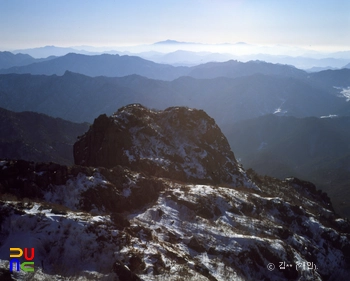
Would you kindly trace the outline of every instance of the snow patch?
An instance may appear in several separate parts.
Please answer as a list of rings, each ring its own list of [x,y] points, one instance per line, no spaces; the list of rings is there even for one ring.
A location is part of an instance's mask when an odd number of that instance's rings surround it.
[[[122,194],[124,197],[129,197],[131,194],[131,190],[128,186],[128,188],[124,188]]]
[[[263,142],[265,141],[261,142],[260,146],[258,148],[259,151],[265,149],[267,145],[267,142]]]
[[[341,87],[338,87],[334,86],[335,89],[340,90],[340,97],[341,97],[345,98],[348,103],[350,100],[350,87],[345,88]]]
[[[46,201],[66,206],[75,211],[78,207],[81,193],[91,188],[99,186],[100,187],[106,187],[108,183],[99,172],[95,172],[93,176],[87,176],[84,174],[80,173],[74,178],[67,181],[65,185],[55,186],[50,191],[46,193],[44,197]]]
[[[275,109],[276,110],[272,113],[275,114],[280,113],[281,112],[281,108],[279,108]]]
[[[129,150],[124,150],[124,154],[128,157],[130,163],[134,162],[135,161],[136,161],[135,157],[131,154],[130,154]]]

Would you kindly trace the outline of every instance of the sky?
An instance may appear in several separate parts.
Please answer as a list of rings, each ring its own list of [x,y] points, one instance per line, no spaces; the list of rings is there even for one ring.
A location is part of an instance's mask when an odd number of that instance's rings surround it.
[[[283,45],[304,47],[315,49],[350,50],[350,0],[344,0],[160,0],[56,0],[0,0],[0,50],[10,50],[51,45],[66,47],[86,45],[93,46],[122,46],[148,44],[168,39],[181,41],[214,44],[244,42],[261,45]]]

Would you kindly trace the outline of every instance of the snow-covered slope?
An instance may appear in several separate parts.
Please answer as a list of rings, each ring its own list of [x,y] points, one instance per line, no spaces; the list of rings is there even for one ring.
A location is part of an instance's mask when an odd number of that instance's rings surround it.
[[[48,190],[43,191],[43,199],[25,198],[19,193],[3,195],[1,203],[1,241],[0,256],[3,267],[8,268],[9,247],[35,248],[35,272],[25,274],[37,280],[44,280],[45,276],[57,280],[74,277],[78,280],[113,280],[119,274],[121,280],[131,280],[132,272],[142,280],[265,280],[329,280],[347,277],[346,260],[349,256],[349,224],[333,213],[327,196],[314,190],[313,185],[294,179],[289,179],[284,182],[268,178],[260,178],[260,191],[245,187],[219,186],[182,183],[168,179],[149,178],[141,174],[119,167],[109,170],[103,168],[95,169],[77,167],[68,170],[68,180],[64,185],[49,184]],[[21,182],[38,182],[46,175],[35,171],[36,167],[32,166],[33,170],[25,176],[19,175]],[[3,162],[1,173],[18,167],[18,162]],[[281,261],[293,266],[279,269]],[[276,268],[272,272],[266,267],[273,263]],[[24,280],[23,274],[16,273],[17,280]],[[14,186],[3,185],[5,191],[10,191]],[[35,174],[37,178],[31,181],[28,174]],[[312,270],[307,269],[307,262],[312,263]]]
[[[215,146],[222,135],[213,121],[209,122],[206,114],[186,108],[171,108],[168,113],[154,112],[136,105],[137,114],[132,113],[135,108],[129,107],[122,109],[111,118],[105,117],[98,118],[88,133],[81,138],[80,144],[93,144],[87,161],[97,160],[108,146],[113,157],[122,155],[125,162],[105,167],[72,166],[6,160],[0,161],[0,280],[226,280],[346,280],[349,275],[350,243],[350,224],[335,214],[327,194],[317,191],[313,184],[292,177],[283,181],[246,172],[239,166],[224,139]],[[35,248],[35,272],[9,274],[9,251],[10,247]],[[220,177],[213,178],[209,172],[201,173],[203,150],[216,164],[225,155],[225,163],[231,163],[233,170],[224,169]],[[170,172],[193,164],[198,163],[193,174],[180,177]],[[142,117],[152,122],[154,129],[150,134],[139,133],[147,122],[141,123]],[[119,137],[111,140],[113,130]],[[114,140],[122,147],[118,148],[112,145]],[[217,133],[205,136],[210,129]],[[193,159],[181,160],[189,154]],[[171,128],[171,133],[165,134],[165,130]],[[147,159],[145,166],[140,159]],[[148,119],[150,111],[154,119]],[[169,128],[170,121],[176,124]],[[156,172],[163,167],[165,172]],[[111,122],[117,127],[109,127]]]

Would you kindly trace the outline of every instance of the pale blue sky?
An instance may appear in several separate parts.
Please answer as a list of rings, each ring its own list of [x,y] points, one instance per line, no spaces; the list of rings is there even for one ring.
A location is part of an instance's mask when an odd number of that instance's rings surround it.
[[[331,47],[350,50],[350,0],[189,0],[66,0],[0,0],[0,49],[14,49],[34,47],[49,45],[64,46],[90,45],[95,46],[109,46],[147,44],[168,39],[207,43],[233,43],[241,41],[253,44],[270,45],[277,44],[310,47],[314,49]]]

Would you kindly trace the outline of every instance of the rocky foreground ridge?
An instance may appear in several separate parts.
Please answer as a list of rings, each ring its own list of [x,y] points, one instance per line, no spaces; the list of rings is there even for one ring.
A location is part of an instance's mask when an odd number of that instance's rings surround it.
[[[259,280],[346,280],[349,275],[350,243],[350,224],[335,214],[328,196],[317,190],[313,184],[294,178],[281,181],[273,178],[260,176],[251,171],[247,174],[235,159],[224,136],[213,120],[202,111],[178,107],[170,108],[164,111],[154,111],[139,105],[132,105],[122,108],[111,117],[103,115],[97,118],[87,133],[80,138],[74,147],[75,166],[70,167],[49,163],[37,163],[24,161],[4,160],[0,161],[0,230],[0,280]],[[9,270],[9,247],[35,248],[35,271],[27,273],[22,272],[10,274]]]

